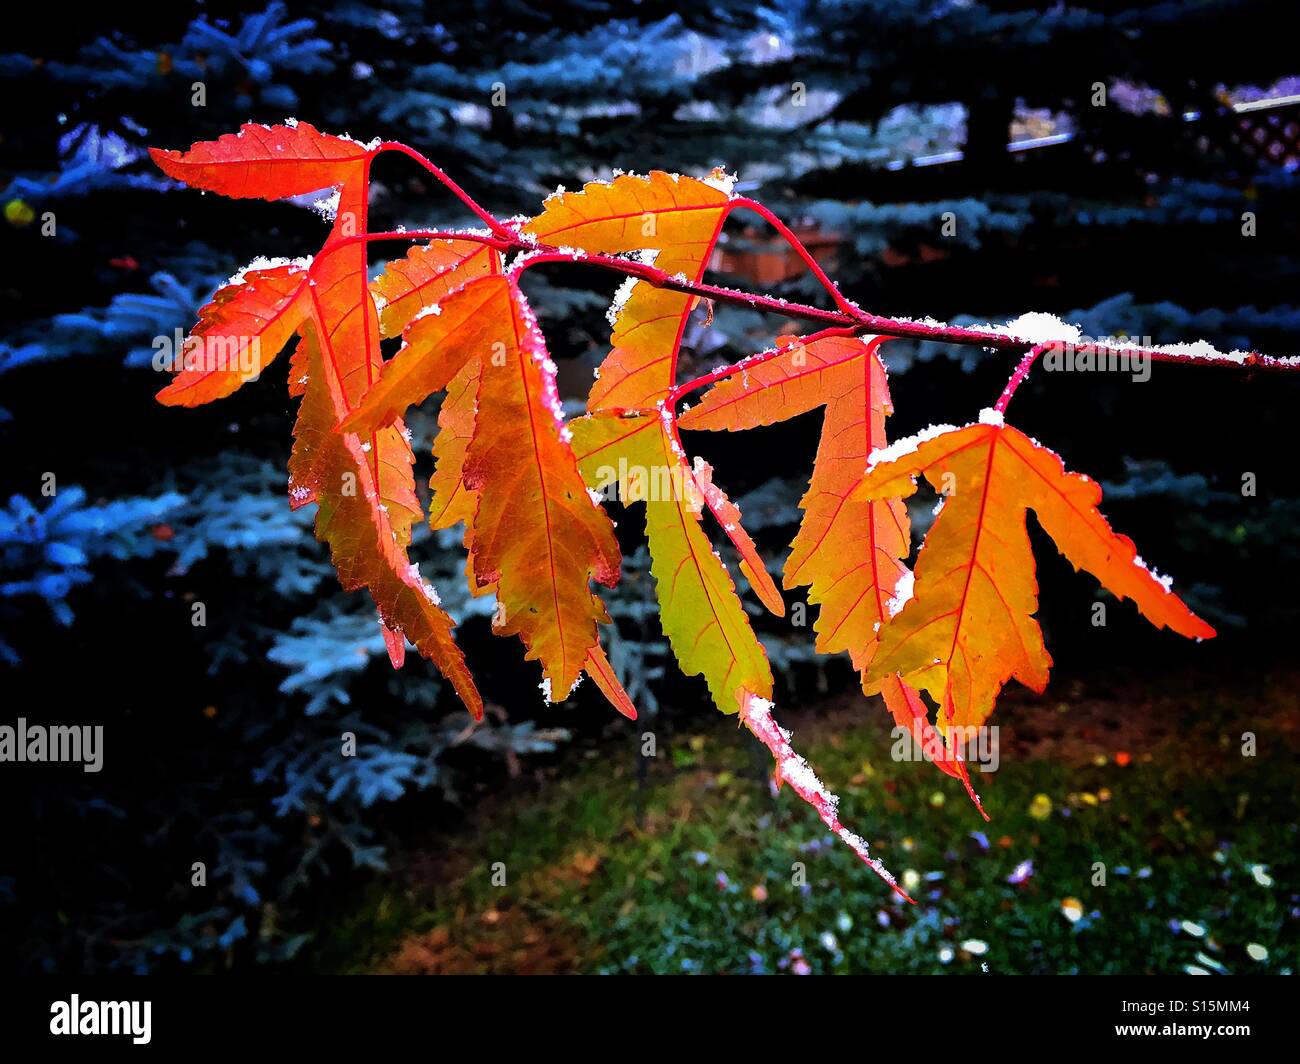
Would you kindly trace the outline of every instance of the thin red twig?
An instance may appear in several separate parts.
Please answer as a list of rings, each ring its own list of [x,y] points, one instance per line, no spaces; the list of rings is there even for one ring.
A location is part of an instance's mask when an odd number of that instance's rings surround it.
[[[1003,413],[1017,389],[1028,375],[1038,357],[1046,350],[1056,345],[1052,343],[1036,345],[1027,352],[1017,365],[993,409],[999,413]]]
[[[844,297],[835,284],[824,271],[807,248],[782,220],[764,205],[757,201],[746,197],[731,201],[730,210],[747,209],[758,214],[774,227],[787,242],[834,300],[841,311],[851,317],[858,318],[862,316],[861,310]]]
[[[403,154],[417,162],[449,190],[499,237],[508,238],[512,235],[506,226],[480,205],[438,166],[418,151],[400,142],[385,141],[379,144],[372,153],[371,158],[385,151],[393,151]]]

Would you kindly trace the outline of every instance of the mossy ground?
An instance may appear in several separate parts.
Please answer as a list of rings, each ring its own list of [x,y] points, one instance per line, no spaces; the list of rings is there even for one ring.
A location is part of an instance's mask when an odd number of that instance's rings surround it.
[[[1292,971],[1300,938],[1295,760],[1300,734],[1295,675],[1267,677],[1226,697],[1209,677],[1174,677],[1156,694],[1150,685],[1056,682],[1045,697],[1009,690],[999,713],[1001,765],[976,781],[993,822],[984,824],[957,784],[927,764],[892,761],[889,723],[851,696],[787,717],[795,745],[842,798],[841,816],[907,885],[918,905],[901,904],[786,788],[772,796],[756,741],[726,718],[706,718],[690,733],[658,731],[658,753],[639,782],[636,745],[646,725],[628,728],[623,741],[570,751],[551,780],[518,784],[478,806],[460,833],[403,855],[400,867],[330,926],[305,960],[324,970],[399,972],[877,972],[1140,973]],[[1255,756],[1242,754],[1243,732],[1255,735]]]

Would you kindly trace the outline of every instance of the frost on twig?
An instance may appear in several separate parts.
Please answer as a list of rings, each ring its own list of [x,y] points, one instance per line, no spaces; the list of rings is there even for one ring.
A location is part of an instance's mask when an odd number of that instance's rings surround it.
[[[740,718],[749,729],[771,752],[775,762],[775,776],[777,784],[786,783],[806,802],[814,808],[828,828],[904,900],[915,904],[879,859],[871,855],[866,840],[846,828],[838,818],[839,797],[826,788],[804,758],[797,754],[790,744],[790,732],[778,725],[772,715],[773,702],[746,692]]]

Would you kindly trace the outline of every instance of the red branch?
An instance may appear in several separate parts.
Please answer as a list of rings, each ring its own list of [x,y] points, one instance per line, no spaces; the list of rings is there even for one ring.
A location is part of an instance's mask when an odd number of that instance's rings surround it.
[[[385,151],[393,151],[403,154],[417,162],[450,191],[487,226],[496,236],[509,239],[513,234],[490,213],[479,204],[440,168],[421,153],[400,142],[382,142],[371,154],[371,158]]]
[[[1255,352],[1233,355],[1194,353],[1186,350],[1119,347],[1103,344],[1080,345],[1068,339],[1030,340],[999,329],[955,326],[939,322],[892,318],[867,313],[845,298],[795,234],[771,210],[754,200],[740,196],[730,201],[725,210],[750,209],[774,227],[836,302],[837,311],[769,296],[691,280],[625,256],[588,253],[545,244],[523,235],[510,223],[500,222],[423,154],[399,142],[382,142],[373,152],[394,151],[413,159],[455,195],[489,229],[489,233],[425,230],[378,233],[337,241],[321,253],[357,241],[452,239],[475,241],[521,255],[512,268],[517,273],[544,263],[578,263],[635,277],[660,288],[827,326],[815,336],[865,334],[987,348],[998,351],[1026,352],[1013,373],[995,409],[1003,410],[1041,353],[1052,347],[1075,347],[1101,359],[1153,361],[1262,371],[1300,371],[1300,359],[1272,357]],[[759,364],[778,352],[768,351],[700,376],[675,387],[667,405],[671,412],[684,395]]]
[[[748,209],[758,214],[774,227],[787,242],[835,301],[840,310],[846,314],[855,317],[860,315],[858,308],[841,294],[835,284],[825,273],[810,252],[784,222],[765,206],[757,201],[747,198],[742,198],[731,201],[728,211],[740,208]]]

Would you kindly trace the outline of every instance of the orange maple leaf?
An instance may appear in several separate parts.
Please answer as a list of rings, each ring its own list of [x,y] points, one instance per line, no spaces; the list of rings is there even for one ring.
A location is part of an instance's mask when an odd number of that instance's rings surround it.
[[[1000,688],[1012,677],[1039,692],[1045,688],[1051,662],[1033,614],[1038,606],[1035,566],[1025,522],[1029,509],[1076,569],[1086,569],[1119,599],[1130,598],[1153,624],[1199,640],[1216,634],[1138,559],[1132,540],[1115,533],[1098,510],[1101,488],[1087,477],[1067,472],[1060,458],[990,412],[980,422],[958,429],[944,425],[875,453],[876,462],[852,497],[863,502],[912,495],[919,474],[946,497],[917,559],[913,597],[881,632],[880,645],[866,672],[869,682],[881,682],[894,673],[929,693],[941,707],[943,726],[977,727],[990,715]]]
[[[698,281],[704,274],[733,202],[728,193],[709,181],[654,171],[647,177],[625,174],[609,182],[589,182],[581,192],[561,192],[547,199],[543,212],[522,227],[525,235],[594,253],[655,252],[655,266],[668,274]],[[588,412],[653,410],[666,403],[673,388],[683,334],[698,298],[633,280],[609,312],[613,326],[612,349],[599,368],[587,402]],[[708,465],[698,467],[697,486],[705,502],[741,557],[741,568],[761,602],[776,615],[784,614],[784,603],[753,542],[740,523],[740,511],[714,482]]]
[[[435,590],[422,579],[398,542],[382,506],[362,442],[356,435],[335,433],[334,426],[345,407],[340,383],[321,357],[319,345],[307,339],[308,381],[295,426],[295,462],[291,459],[295,488],[307,491],[318,506],[315,534],[330,545],[331,558],[345,590],[368,588],[378,608],[391,655],[398,631],[445,675],[476,719],[482,718],[483,704],[462,654],[452,637],[453,620],[439,605]],[[309,466],[301,460],[303,455],[311,456]]]
[[[218,290],[210,302],[199,311],[199,322],[192,330],[174,366],[176,377],[156,395],[163,405],[194,406],[230,395],[248,380],[254,380],[280,352],[308,314],[307,271],[301,264],[291,263],[246,272]]]
[[[400,335],[417,316],[437,305],[454,290],[475,277],[501,273],[501,254],[494,248],[481,242],[447,239],[413,246],[404,258],[389,262],[382,273],[371,286],[380,304],[380,326],[382,335],[388,337]]]
[[[474,576],[473,523],[479,504],[479,492],[465,484],[466,459],[475,430],[482,363],[480,358],[470,358],[447,386],[438,414],[439,430],[432,445],[436,468],[429,482],[432,493],[429,509],[429,527],[442,529],[465,523],[464,543],[470,554],[467,566],[469,590],[479,596],[498,592],[495,582],[480,583]],[[441,313],[441,301],[468,279],[501,273],[501,257],[495,249],[473,242],[447,240],[413,247],[404,260],[393,261],[371,286],[381,300],[380,322],[383,335],[395,335],[403,331],[416,317],[436,306]],[[586,672],[616,710],[630,719],[637,719],[636,710],[598,642],[589,649],[585,665]]]
[[[404,258],[390,262],[370,287],[380,308],[380,331],[383,336],[398,336],[421,314],[434,312],[444,298],[467,281],[484,275],[501,274],[501,254],[489,245],[464,240],[439,240],[412,247]],[[433,529],[448,528],[466,520],[468,541],[468,521],[473,513],[477,497],[464,487],[462,477],[464,453],[473,430],[478,390],[479,360],[472,358],[452,382],[439,412],[439,432],[434,440],[435,472],[429,481],[434,494],[428,520]],[[470,590],[484,595],[490,588],[479,589],[471,579]]]
[[[290,501],[294,507],[318,503],[317,535],[328,542],[342,585],[349,590],[367,586],[377,606],[390,659],[395,667],[402,665],[406,638],[439,666],[475,716],[481,716],[482,702],[450,633],[453,623],[405,555],[413,523],[423,514],[414,490],[413,453],[400,421],[376,430],[365,439],[327,439],[327,430],[355,405],[383,368],[377,308],[369,289],[366,254],[369,164],[374,152],[350,139],[324,135],[306,123],[270,127],[248,124],[237,134],[193,145],[187,153],[151,149],[154,160],[166,173],[195,187],[238,198],[274,199],[337,188],[335,220],[322,252],[306,271],[287,267],[255,271],[218,293],[191,338],[210,348],[212,339],[238,337],[266,342],[257,364],[260,372],[295,330],[302,335],[291,365],[290,392],[303,395],[290,462]],[[191,405],[228,395],[248,376],[207,365],[192,374],[185,370],[159,397],[163,402]]]
[[[215,192],[231,198],[258,198],[271,200],[306,194],[362,178],[371,153],[365,146],[353,140],[323,134],[304,121],[273,126],[245,123],[237,134],[224,134],[215,141],[195,143],[187,152],[150,148],[151,159],[168,175],[192,187]]]
[[[311,267],[306,299],[295,297],[290,307],[298,312],[296,328],[309,313],[320,322],[318,338],[325,361],[338,376],[345,404],[353,408],[378,374],[382,365],[376,307],[369,291],[365,237],[367,231],[369,169],[373,151],[351,139],[324,135],[305,122],[267,127],[248,123],[239,132],[193,145],[186,153],[151,149],[152,158],[163,171],[193,187],[236,198],[276,199],[334,188],[337,192],[333,225],[322,251]],[[409,542],[410,527],[421,515],[412,477],[413,456],[400,424],[368,441],[367,455],[372,474],[399,540]]]
[[[609,518],[589,495],[576,464],[554,383],[555,370],[523,295],[510,277],[488,274],[470,280],[438,304],[437,311],[415,319],[406,330],[404,347],[388,364],[360,407],[340,423],[341,432],[372,431],[399,416],[408,407],[453,384],[472,364],[477,366],[476,404],[470,411],[468,373],[450,417],[459,430],[446,445],[443,497],[455,477],[475,496],[469,536],[475,584],[495,590],[500,607],[493,627],[501,634],[519,634],[528,649],[528,659],[542,662],[547,696],[565,697],[587,667],[602,685],[612,674],[602,656],[590,659],[598,644],[597,624],[609,622],[602,602],[589,588],[591,578],[612,587],[620,576],[620,555]],[[614,700],[621,709],[627,705],[626,696]]]

